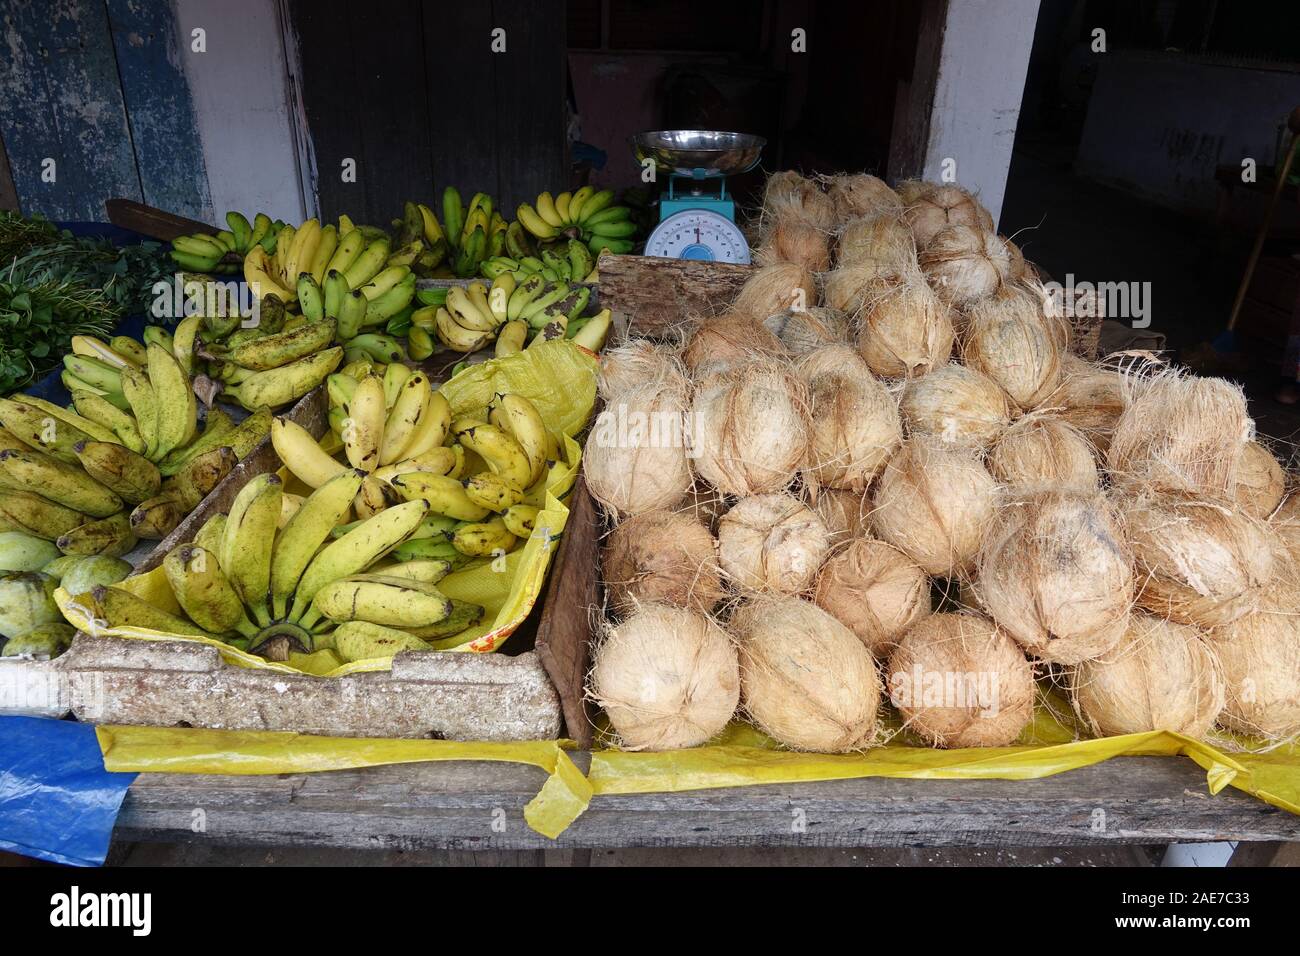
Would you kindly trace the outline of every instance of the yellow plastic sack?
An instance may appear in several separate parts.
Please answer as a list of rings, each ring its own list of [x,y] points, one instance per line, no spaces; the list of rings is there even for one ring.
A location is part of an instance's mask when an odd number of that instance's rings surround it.
[[[547,780],[525,808],[524,817],[530,827],[553,840],[588,806],[592,787],[565,751],[571,741],[536,741],[513,743],[464,743],[448,741],[316,737],[291,733],[256,731],[251,732],[105,725],[95,728],[106,770],[117,772],[163,772],[201,774],[257,775],[315,772],[392,764],[464,760],[521,763],[538,767],[548,774]]]
[[[565,459],[551,467],[543,484],[525,501],[542,509],[536,520],[534,534],[521,548],[493,562],[453,573],[441,581],[438,588],[450,597],[485,606],[483,623],[432,645],[439,650],[478,652],[497,651],[529,614],[543,590],[546,574],[568,518],[566,500],[578,473],[582,448],[572,437],[586,424],[595,400],[598,360],[592,353],[561,339],[467,368],[440,388],[451,406],[453,417],[483,414],[488,403],[497,392],[515,392],[531,400],[550,430],[560,437]],[[225,661],[237,666],[326,677],[391,669],[391,658],[341,664],[332,651],[322,650],[310,655],[295,655],[288,663],[271,662],[214,639],[163,633],[129,627],[96,627],[88,608],[79,608],[61,588],[54,596],[66,619],[79,629],[104,635],[147,640],[189,640],[216,646]],[[172,614],[181,614],[161,567],[116,584]]]

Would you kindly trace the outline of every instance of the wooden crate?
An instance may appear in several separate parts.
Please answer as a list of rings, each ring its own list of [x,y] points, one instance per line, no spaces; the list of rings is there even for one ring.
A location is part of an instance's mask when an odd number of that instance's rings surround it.
[[[225,662],[214,647],[186,641],[145,641],[78,634],[71,650],[54,662],[68,685],[68,710],[84,722],[302,732],[320,735],[502,741],[557,738],[561,732],[561,701],[543,662],[574,660],[581,650],[566,645],[563,635],[554,634],[546,645],[516,653],[485,654],[426,652],[398,654],[390,671],[326,678],[239,667]],[[140,566],[140,571],[156,567],[172,547],[190,538],[210,515],[227,510],[241,487],[254,476],[281,467],[270,441],[250,455]],[[323,387],[306,396],[287,415],[318,436],[327,428],[327,400]],[[523,627],[507,648],[512,653],[527,641]],[[555,560],[560,563],[570,538],[563,537]]]

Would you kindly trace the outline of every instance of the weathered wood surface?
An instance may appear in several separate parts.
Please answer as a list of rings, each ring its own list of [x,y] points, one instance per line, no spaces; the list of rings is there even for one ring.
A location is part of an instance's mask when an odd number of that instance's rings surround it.
[[[601,255],[598,263],[602,306],[624,313],[629,319],[629,335],[655,337],[680,326],[694,317],[714,315],[722,311],[737,295],[757,267],[640,256]]]
[[[255,777],[142,774],[128,791],[114,835],[120,841],[180,841],[271,846],[311,846],[386,849],[510,850],[647,846],[863,846],[1054,846],[1212,841],[1299,841],[1300,819],[1229,788],[1214,797],[1207,793],[1204,772],[1185,759],[1121,758],[1040,780],[1018,781],[872,779],[594,798],[588,810],[554,842],[527,828],[521,812],[541,786],[545,774],[532,767],[495,763],[416,764],[314,774]],[[585,770],[588,756],[579,752],[574,758]]]
[[[110,198],[104,203],[108,221],[114,225],[133,230],[154,239],[170,241],[180,236],[195,233],[216,234],[219,229],[206,223],[176,215],[146,204],[123,198]]]

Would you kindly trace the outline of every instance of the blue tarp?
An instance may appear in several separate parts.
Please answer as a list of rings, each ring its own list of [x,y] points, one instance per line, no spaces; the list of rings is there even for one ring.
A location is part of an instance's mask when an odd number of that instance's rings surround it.
[[[115,821],[126,791],[137,775],[104,771],[103,759],[93,726],[69,721],[31,717],[0,717],[0,849],[62,864],[85,866],[103,865]]]

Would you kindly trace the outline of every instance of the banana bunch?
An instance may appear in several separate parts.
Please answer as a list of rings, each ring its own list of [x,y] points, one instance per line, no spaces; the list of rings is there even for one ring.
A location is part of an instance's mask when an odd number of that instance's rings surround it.
[[[442,264],[448,252],[448,243],[435,213],[425,204],[408,201],[404,205],[404,218],[393,220],[392,225],[396,231],[395,248],[387,260],[388,265],[407,265],[419,276],[428,277]]]
[[[446,242],[454,256],[451,260],[453,274],[460,278],[469,278],[478,274],[483,260],[501,254],[505,247],[508,225],[494,208],[493,199],[485,193],[476,193],[466,208],[458,189],[449,186],[444,191],[442,199],[443,211],[442,227]]]
[[[244,258],[243,269],[245,280],[260,300],[270,294],[286,305],[296,301],[299,277],[306,272],[319,285],[331,270],[345,274],[351,288],[358,289],[366,285],[384,269],[390,254],[391,242],[382,231],[353,225],[344,216],[341,227],[332,224],[322,225],[318,219],[312,218],[298,226],[286,225],[281,229],[273,249],[269,251],[261,245],[252,247]]]
[[[565,192],[553,198],[549,192],[540,193],[534,205],[523,203],[517,208],[517,219],[528,232],[543,242],[567,238],[581,240],[597,258],[604,249],[619,254],[630,252],[634,247],[633,237],[638,228],[630,218],[631,210],[626,206],[611,206],[615,194],[610,190],[596,191],[593,187],[585,186],[573,193]]]
[[[226,514],[213,515],[190,541],[170,551],[163,563],[164,574],[184,617],[171,614],[119,588],[99,586],[72,597],[73,605],[113,627],[132,625],[176,634],[214,637],[272,660],[290,660],[293,654],[337,648],[336,654],[349,660],[391,655],[398,650],[434,648],[426,641],[456,633],[482,618],[483,608],[447,599],[435,586],[451,569],[451,562],[426,560],[387,565],[384,559],[417,532],[429,510],[428,502],[416,500],[395,505],[362,521],[335,539],[332,530],[347,520],[365,473],[346,468],[287,510],[282,480],[274,473],[255,476],[239,492]],[[376,646],[371,639],[377,635],[388,638]]]
[[[493,279],[505,273],[511,273],[518,282],[534,274],[539,274],[549,281],[576,283],[596,281],[595,271],[596,267],[595,258],[585,244],[575,239],[569,239],[565,245],[543,248],[538,256],[525,256],[517,259],[507,256],[494,257],[484,261],[481,267],[484,276]]]
[[[267,254],[275,250],[278,232],[286,225],[279,220],[273,221],[263,213],[257,213],[253,225],[238,211],[229,211],[225,218],[229,228],[212,234],[198,233],[179,237],[173,240],[169,256],[184,269],[205,273],[239,274],[241,262],[254,247],[261,247]]]
[[[496,339],[498,331],[507,320],[508,303],[515,289],[514,278],[507,273],[493,280],[489,288],[481,282],[474,282],[465,287],[452,286],[446,290],[442,305],[426,305],[412,312],[408,336],[412,358],[419,359],[432,353],[434,339],[453,351],[468,353],[482,348]]]

